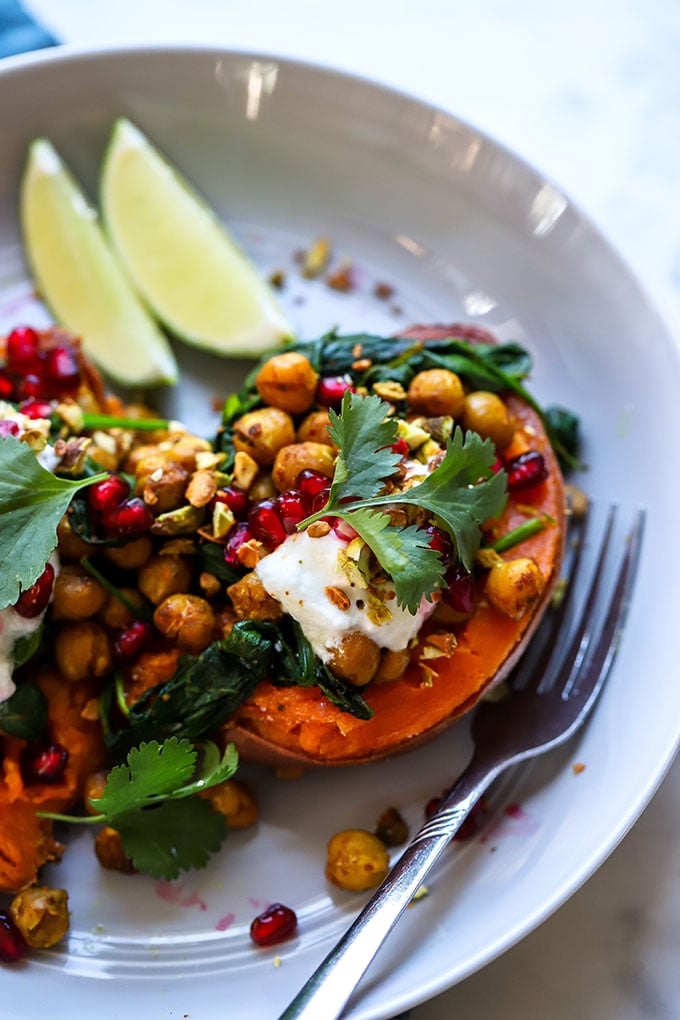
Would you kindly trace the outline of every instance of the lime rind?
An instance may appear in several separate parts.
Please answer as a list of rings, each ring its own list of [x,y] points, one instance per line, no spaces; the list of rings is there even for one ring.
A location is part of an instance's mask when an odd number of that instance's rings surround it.
[[[116,255],[142,300],[163,325],[180,340],[225,356],[256,356],[279,345],[292,336],[292,328],[278,305],[273,292],[216,214],[179,172],[151,144],[144,134],[128,120],[121,117],[114,125],[103,163],[100,184],[100,201],[104,226]]]
[[[20,215],[26,253],[38,290],[58,323],[82,338],[84,349],[105,374],[122,385],[140,387],[175,383],[179,374],[169,342],[131,287],[112,252],[98,221],[96,212],[50,142],[40,137],[30,145],[20,193]]]

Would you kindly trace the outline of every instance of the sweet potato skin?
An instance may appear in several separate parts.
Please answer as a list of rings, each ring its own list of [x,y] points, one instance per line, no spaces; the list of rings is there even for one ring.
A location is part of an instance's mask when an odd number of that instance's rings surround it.
[[[425,679],[419,665],[412,665],[401,679],[367,689],[364,696],[375,712],[373,719],[364,722],[335,708],[314,688],[278,688],[265,681],[239,709],[225,730],[225,738],[234,742],[244,759],[279,766],[288,765],[321,766],[351,764],[378,759],[420,746],[471,708],[489,688],[502,680],[520,657],[549,600],[560,572],[566,519],[564,485],[560,469],[538,415],[514,394],[505,398],[510,412],[520,425],[511,455],[521,452],[524,441],[543,454],[549,472],[546,481],[511,498],[503,515],[495,522],[490,536],[504,534],[527,520],[522,508],[530,504],[556,521],[511,551],[508,558],[520,555],[535,559],[545,579],[545,590],[537,608],[514,621],[483,601],[469,620],[456,628],[457,645],[451,657],[435,661],[436,667]]]
[[[48,726],[49,740],[67,749],[70,755],[61,782],[54,784],[25,784],[22,776],[20,762],[27,741],[5,736],[0,738],[3,757],[0,766],[0,891],[17,891],[33,883],[40,868],[47,862],[60,859],[62,847],[53,837],[51,821],[37,818],[35,812],[41,810],[63,812],[72,806],[81,794],[85,777],[104,763],[104,750],[100,723],[82,716],[85,708],[97,692],[90,684],[69,684],[53,669],[45,669],[35,679],[48,699]]]

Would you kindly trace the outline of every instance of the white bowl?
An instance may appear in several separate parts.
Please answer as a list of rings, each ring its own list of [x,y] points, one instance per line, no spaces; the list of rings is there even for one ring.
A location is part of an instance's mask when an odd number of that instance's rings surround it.
[[[389,1017],[455,983],[509,947],[560,905],[604,860],[648,802],[676,752],[680,730],[680,688],[676,676],[676,609],[680,605],[676,511],[680,496],[676,469],[680,370],[674,340],[624,265],[560,189],[480,133],[446,113],[365,81],[268,56],[181,49],[86,53],[59,51],[4,62],[0,75],[0,328],[47,319],[32,295],[17,224],[17,190],[27,145],[35,135],[48,135],[94,196],[102,151],[113,120],[123,114],[134,120],[204,193],[263,267],[286,269],[285,303],[304,337],[333,328],[390,333],[409,322],[470,320],[526,345],[535,354],[534,392],[543,403],[560,402],[582,415],[588,471],[581,479],[601,515],[611,498],[621,503],[621,530],[637,504],[648,507],[648,525],[639,582],[614,674],[594,719],[576,746],[533,766],[496,793],[497,817],[481,838],[456,846],[430,881],[430,895],[409,910],[361,987],[347,1016],[363,1020]],[[416,826],[425,802],[454,778],[468,751],[465,723],[430,746],[402,759],[288,782],[252,768],[263,815],[257,831],[232,835],[208,869],[171,884],[102,872],[93,861],[89,833],[79,835],[47,880],[70,889],[73,931],[65,944],[4,975],[3,1010],[15,1020],[31,1020],[48,1000],[51,1018],[141,1016],[153,1020],[186,1014],[211,1020],[230,1014],[246,1020],[276,1016],[347,924],[363,899],[331,890],[322,877],[326,840],[347,826],[373,827],[380,812],[392,803]],[[210,402],[235,387],[245,367],[185,349],[180,352],[185,383],[163,406],[207,431],[215,422]],[[322,234],[332,239],[336,261],[352,258],[358,288],[348,296],[300,279],[293,254]],[[272,900],[283,900],[300,915],[299,935],[272,951],[257,951],[248,940],[248,926],[255,913]],[[372,292],[379,281],[395,287],[391,301],[379,301]],[[577,776],[569,766],[578,759],[587,768]]]

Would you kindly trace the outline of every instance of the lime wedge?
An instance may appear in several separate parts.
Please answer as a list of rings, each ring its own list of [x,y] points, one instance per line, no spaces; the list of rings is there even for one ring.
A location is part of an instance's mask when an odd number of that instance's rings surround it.
[[[114,126],[102,170],[100,194],[103,222],[113,247],[134,286],[147,305],[169,331],[183,341],[225,356],[256,355],[275,347],[291,335],[291,327],[279,308],[272,291],[210,207],[160,154],[130,121],[120,118]]]
[[[37,287],[58,323],[82,338],[84,350],[109,377],[126,386],[148,386],[176,382],[177,368],[169,342],[134,292],[115,258],[97,221],[96,214],[48,139],[36,139],[30,146],[21,186],[20,212],[26,252]]]

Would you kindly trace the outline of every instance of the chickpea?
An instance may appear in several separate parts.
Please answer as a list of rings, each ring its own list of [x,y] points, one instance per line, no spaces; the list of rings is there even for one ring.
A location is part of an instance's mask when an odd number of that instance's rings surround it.
[[[252,826],[257,822],[259,812],[257,802],[251,792],[242,784],[235,780],[228,780],[207,790],[200,794],[211,803],[213,809],[225,816],[227,827],[233,829],[244,829]]]
[[[174,509],[182,504],[184,495],[189,479],[189,472],[180,464],[168,459],[163,455],[146,458],[137,465],[135,493],[143,496],[145,502],[158,514]]]
[[[99,799],[103,794],[107,779],[107,772],[103,770],[99,770],[86,776],[84,783],[82,799],[86,814],[95,815],[99,813],[92,805],[90,801]]]
[[[272,478],[277,489],[281,492],[294,487],[299,473],[305,469],[311,469],[325,475],[330,479],[334,473],[335,457],[333,449],[327,445],[314,442],[290,443],[280,449],[276,455],[272,471]]]
[[[375,835],[362,829],[350,829],[338,833],[332,837],[327,847],[326,877],[333,883],[341,888],[352,891],[362,891],[377,887],[387,875],[389,868],[389,858],[385,844]]]
[[[82,620],[94,616],[103,606],[107,599],[107,593],[103,586],[82,567],[78,564],[66,564],[61,569],[54,583],[52,607],[52,617],[56,620]]]
[[[109,594],[106,602],[100,612],[99,617],[106,626],[113,630],[123,630],[130,626],[137,618],[129,608],[114,595]],[[139,608],[144,604],[143,598],[136,589],[121,587],[119,592],[133,605]]]
[[[265,403],[295,415],[306,411],[313,403],[318,379],[318,375],[307,358],[302,353],[290,351],[274,356],[265,363],[256,377],[255,384],[260,395]]]
[[[154,615],[154,624],[161,634],[175,642],[181,650],[194,654],[200,654],[212,642],[215,619],[212,608],[206,600],[196,595],[177,593],[169,596],[156,608]]]
[[[107,546],[104,550],[105,557],[117,567],[125,570],[137,569],[147,562],[153,550],[153,544],[151,538],[147,535],[143,535],[120,546]]]
[[[410,653],[408,649],[397,650],[399,651],[385,650],[382,654],[380,664],[374,678],[376,683],[390,682],[400,678],[406,670],[410,662]]]
[[[227,594],[233,605],[233,609],[237,617],[241,619],[270,620],[277,620],[281,618],[283,611],[280,603],[267,592],[259,578],[255,572],[250,572],[227,588]]]
[[[77,535],[73,530],[70,522],[68,516],[64,516],[57,527],[58,549],[59,556],[62,561],[70,560],[79,561],[84,556],[89,555],[92,551],[92,546]]]
[[[129,874],[134,873],[136,869],[124,851],[119,833],[110,826],[105,826],[98,832],[95,842],[95,853],[100,864],[105,869],[118,871]]]
[[[509,446],[512,441],[515,430],[515,425],[508,413],[506,405],[498,395],[485,391],[476,391],[466,395],[463,416],[463,423],[465,428],[476,432],[483,438],[489,438],[499,450],[503,450]]]
[[[154,605],[158,605],[171,595],[176,593],[185,592],[191,588],[194,574],[191,561],[187,556],[158,554],[151,557],[140,569],[137,576],[138,588]]]
[[[413,411],[430,416],[446,416],[459,417],[463,412],[465,397],[463,386],[459,376],[446,369],[429,369],[416,374],[411,381],[407,395],[407,402]]]
[[[62,939],[69,930],[68,893],[61,889],[51,889],[38,885],[24,890],[14,897],[10,906],[9,913],[12,921],[26,944],[32,948],[50,948]]]
[[[543,576],[537,564],[529,558],[519,558],[514,560],[497,562],[491,569],[486,581],[485,594],[491,604],[505,614],[515,620],[519,620],[539,599],[544,589],[545,584]]]
[[[280,449],[294,442],[295,432],[293,421],[289,413],[274,407],[255,409],[241,417],[234,425],[234,450],[249,454],[259,466],[264,467],[271,465]]]
[[[67,681],[77,683],[94,677],[99,678],[107,675],[113,667],[113,657],[111,643],[105,629],[99,623],[90,620],[68,623],[57,629],[54,640],[54,653],[57,666],[60,672]]]
[[[369,637],[358,631],[347,634],[338,647],[332,650],[332,656],[329,663],[330,669],[339,677],[354,686],[363,687],[372,680],[377,672],[381,663],[381,655],[379,647]]]
[[[315,442],[335,448],[328,431],[329,422],[330,422],[328,410],[324,409],[315,411],[307,415],[300,425],[297,432],[297,440],[300,442]]]

